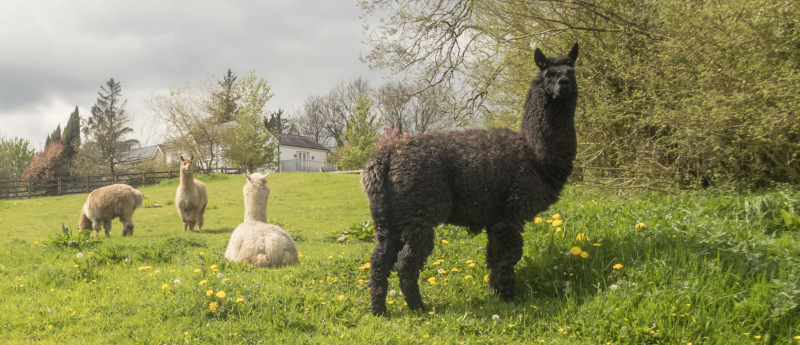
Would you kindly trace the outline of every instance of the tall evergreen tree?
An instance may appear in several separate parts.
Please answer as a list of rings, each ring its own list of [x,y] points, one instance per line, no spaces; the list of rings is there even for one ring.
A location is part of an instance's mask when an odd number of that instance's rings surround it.
[[[211,100],[208,105],[208,109],[212,116],[218,123],[222,123],[234,120],[235,121],[240,109],[238,104],[239,96],[237,93],[237,77],[230,68],[219,82],[220,89],[211,93]]]
[[[284,111],[283,109],[278,109],[278,111],[271,114],[269,120],[265,120],[264,124],[270,133],[277,134],[281,134],[286,132],[289,128],[288,121],[282,118]]]
[[[55,130],[46,138],[46,141],[45,146],[47,146],[51,144],[52,143],[61,142],[62,133],[60,125],[60,123]]]
[[[79,111],[77,105],[74,111],[72,112],[66,125],[64,128],[59,141],[63,144],[59,159],[56,163],[56,176],[69,176],[72,169],[73,163],[81,144],[80,134],[81,130]]]
[[[139,142],[134,139],[127,139],[127,136],[133,133],[133,129],[128,126],[130,119],[125,112],[124,107],[128,101],[121,99],[121,88],[120,83],[111,78],[101,88],[96,103],[91,109],[91,114],[84,129],[86,136],[96,142],[101,156],[101,164],[108,167],[112,176],[116,178],[116,157],[121,153],[129,150]]]
[[[62,142],[64,146],[62,153],[63,157],[69,162],[73,160],[77,151],[81,145],[81,141],[80,134],[81,130],[79,110],[77,106],[71,114],[66,126],[65,127],[62,134]]]

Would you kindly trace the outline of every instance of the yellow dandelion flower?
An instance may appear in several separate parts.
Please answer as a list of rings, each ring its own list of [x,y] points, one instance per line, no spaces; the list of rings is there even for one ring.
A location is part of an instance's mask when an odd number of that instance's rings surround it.
[[[646,227],[645,223],[641,222],[640,222],[635,225],[635,227],[638,229],[644,228]]]
[[[212,264],[210,267],[211,270],[218,270],[218,266],[216,264]]]
[[[226,293],[223,291],[221,290],[216,293],[216,297],[221,299],[226,297]]]
[[[333,259],[333,257],[334,256],[330,255],[326,258],[330,260],[331,259]]]
[[[213,295],[213,290],[210,289],[206,291],[206,296],[210,296],[209,297]]]
[[[589,253],[585,251],[581,251],[579,255],[583,258],[587,258],[589,257]]]
[[[574,247],[570,248],[569,252],[574,255],[578,255],[580,254],[582,250],[578,247]]]
[[[213,311],[217,310],[218,306],[218,303],[216,302],[210,302],[209,304],[209,308],[212,312]]]
[[[534,220],[534,224],[540,224],[542,222],[542,218],[540,217],[536,217]]]
[[[448,244],[449,242],[445,239],[443,239],[440,241],[444,244]]]
[[[161,288],[163,290],[168,289],[170,287],[168,283],[167,285],[166,283],[162,285]]]
[[[202,286],[206,284],[207,282],[207,280],[203,279],[205,280],[200,280],[202,281],[198,282],[198,285]]]
[[[614,267],[611,268],[619,270],[620,269],[624,267],[622,264],[618,263],[612,266]]]
[[[237,298],[235,302],[238,303],[244,302],[245,300],[244,298],[240,297],[238,298]]]
[[[475,267],[476,264],[473,262],[469,264],[468,267]]]
[[[468,264],[473,263],[473,260],[469,259],[471,260],[466,260],[465,263]]]
[[[551,224],[552,224],[553,220],[552,219],[548,219],[547,218],[546,223]]]
[[[422,337],[426,339],[430,338],[429,337],[429,334],[424,334]],[[428,313],[432,315],[432,312]],[[399,154],[399,149],[398,152]]]
[[[436,277],[430,277],[428,280],[429,284],[433,286],[437,285]]]
[[[336,298],[340,301],[342,301],[346,298],[345,297],[344,295],[340,295]]]
[[[559,219],[555,220],[554,219],[551,223],[551,226],[558,227],[562,226],[563,225],[563,221]]]
[[[449,271],[453,272],[457,272],[460,271],[456,268],[453,268]]]
[[[576,240],[581,241],[585,239],[585,235],[584,233],[580,233],[576,236]]]
[[[562,227],[556,227],[555,230],[555,232],[561,232],[563,230]]]
[[[560,220],[561,219],[561,215],[558,213],[557,213],[553,215],[552,218],[552,219],[556,220]]]
[[[595,247],[600,247],[603,245],[600,243],[593,243],[592,245]]]
[[[467,279],[471,279],[475,278],[471,275],[468,275],[463,278]]]
[[[755,339],[757,339],[757,340],[762,338],[762,336],[760,335],[756,335],[752,337]]]
[[[484,281],[488,283],[489,281],[489,275],[487,274],[486,276],[485,274]]]
[[[202,271],[202,270],[198,268],[194,270],[194,273],[201,273]]]

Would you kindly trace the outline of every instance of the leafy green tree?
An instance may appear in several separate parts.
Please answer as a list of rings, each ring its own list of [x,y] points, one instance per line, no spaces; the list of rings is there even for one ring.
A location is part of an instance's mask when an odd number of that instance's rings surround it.
[[[681,0],[588,1],[456,0],[433,2],[414,0],[399,3],[389,0],[367,0],[360,3],[367,14],[387,14],[379,26],[367,32],[373,50],[363,58],[374,68],[383,68],[408,75],[426,85],[447,85],[468,106],[465,113],[453,113],[475,126],[516,128],[530,80],[537,70],[533,62],[533,51],[537,46],[550,55],[559,55],[575,41],[582,47],[578,65],[580,92],[577,120],[579,148],[576,173],[588,181],[625,187],[694,186],[728,182],[768,181],[800,183],[800,125],[796,113],[800,100],[796,87],[800,77],[800,4],[791,1],[735,0],[720,2],[688,2]]]
[[[8,139],[6,138],[0,139],[0,180],[4,180],[8,181],[20,179],[24,170],[31,163],[31,157],[35,154],[35,149],[31,148],[28,140],[15,137]]]
[[[91,109],[91,114],[84,129],[87,139],[96,142],[100,155],[100,164],[108,168],[112,176],[116,179],[116,158],[119,154],[130,150],[134,145],[138,145],[138,140],[126,138],[133,133],[133,129],[128,126],[130,119],[124,109],[127,102],[121,99],[121,88],[120,83],[111,78],[101,88],[96,103]]]
[[[337,150],[333,158],[343,170],[355,170],[363,168],[364,165],[369,157],[376,148],[375,143],[379,139],[378,128],[378,124],[376,124],[376,115],[371,112],[372,102],[366,95],[361,95],[358,99],[343,134],[346,144]]]
[[[239,112],[235,126],[226,130],[224,137],[225,155],[233,164],[246,168],[250,173],[262,169],[276,169],[279,163],[278,143],[265,126],[266,117],[264,113],[266,104],[273,96],[271,89],[266,80],[257,76],[253,70],[249,74],[242,76],[238,86],[237,93],[239,100]]]

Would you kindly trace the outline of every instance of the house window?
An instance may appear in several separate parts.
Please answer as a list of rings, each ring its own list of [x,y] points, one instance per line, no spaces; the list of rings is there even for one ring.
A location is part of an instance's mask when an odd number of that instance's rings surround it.
[[[298,151],[297,154],[297,156],[298,160],[305,161],[309,160],[309,152],[302,151]]]

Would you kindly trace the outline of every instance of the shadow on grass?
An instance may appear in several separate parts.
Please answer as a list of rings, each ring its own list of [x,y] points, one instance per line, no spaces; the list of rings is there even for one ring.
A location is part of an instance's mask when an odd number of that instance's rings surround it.
[[[235,229],[231,227],[223,227],[225,228],[213,229],[207,230],[205,229],[199,232],[199,234],[215,234],[232,233]]]

